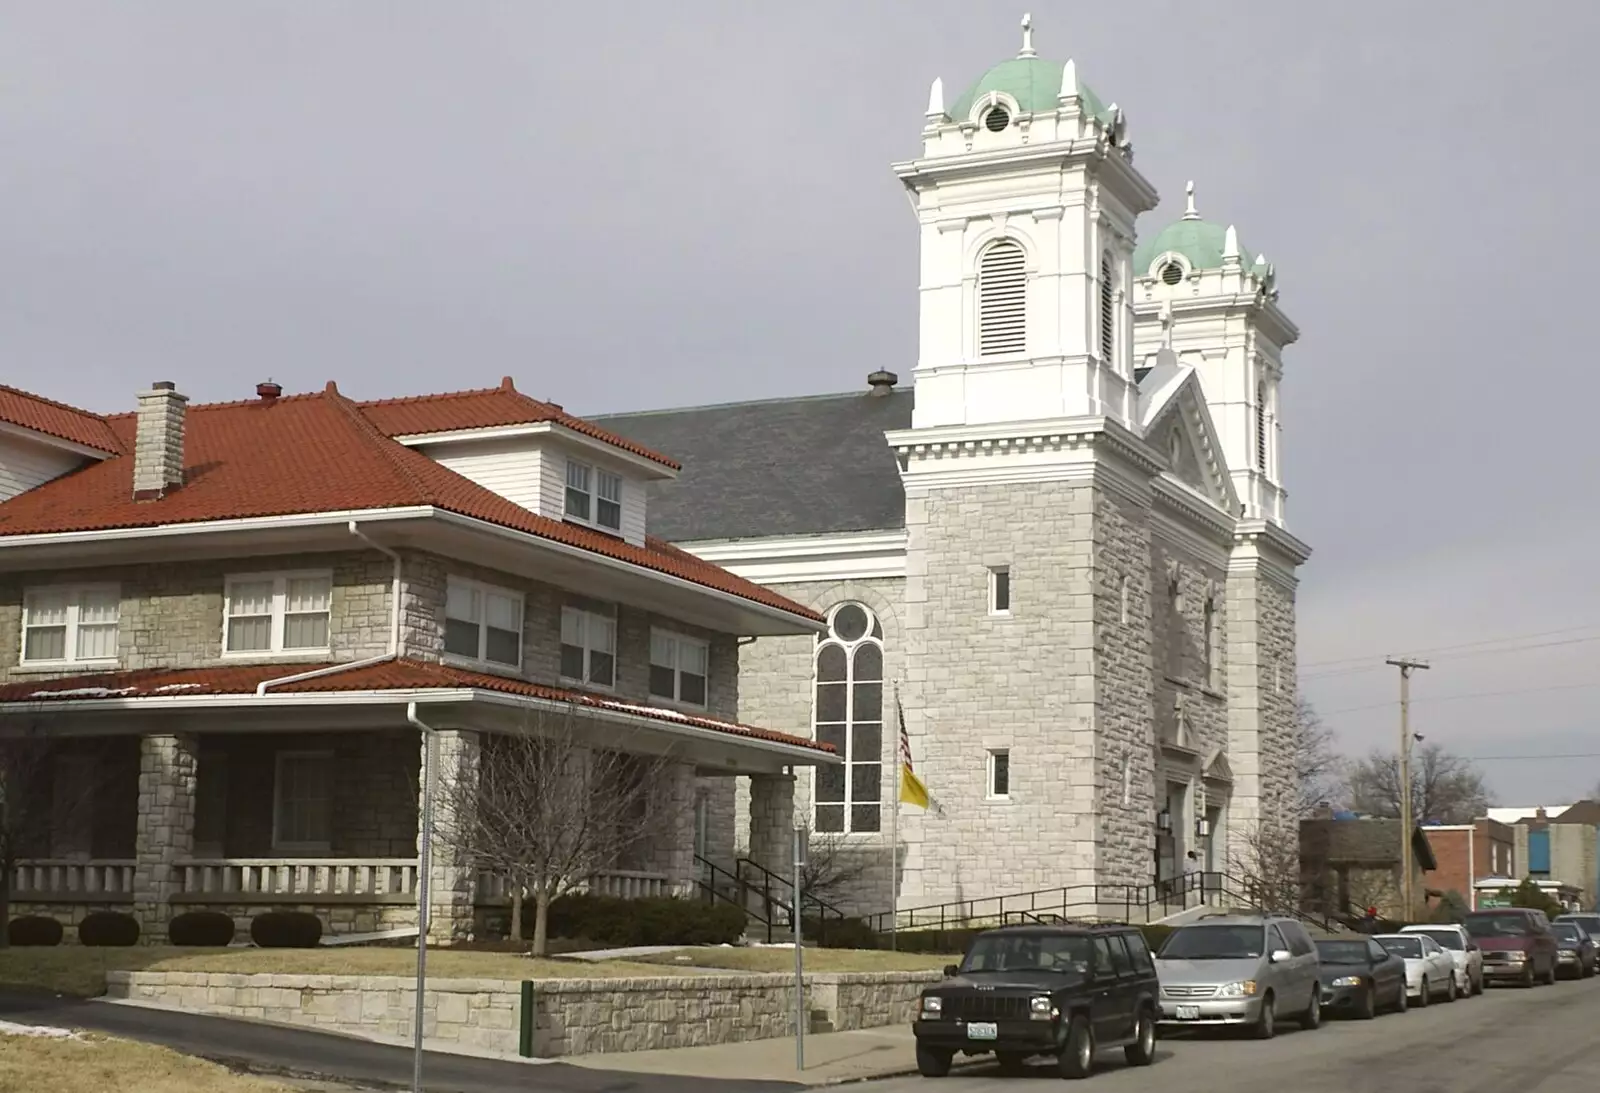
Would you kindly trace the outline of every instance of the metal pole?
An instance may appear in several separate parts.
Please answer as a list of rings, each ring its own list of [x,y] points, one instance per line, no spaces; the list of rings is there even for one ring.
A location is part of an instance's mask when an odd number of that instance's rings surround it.
[[[793,833],[793,881],[792,885],[793,907],[793,938],[795,961],[795,1000],[796,1067],[798,1071],[804,1071],[805,996],[803,974],[803,956],[801,912],[804,828],[796,826]]]
[[[1386,663],[1400,669],[1400,748],[1398,760],[1398,785],[1401,838],[1401,864],[1402,918],[1408,923],[1412,921],[1413,905],[1412,846],[1413,826],[1410,767],[1410,747],[1412,738],[1409,726],[1409,684],[1412,671],[1418,668],[1426,669],[1430,666],[1425,662],[1402,658],[1391,658]]]
[[[434,732],[424,729],[423,734],[423,787],[421,817],[421,836],[419,852],[418,917],[419,932],[417,950],[416,991],[414,1023],[414,1053],[412,1093],[423,1093],[422,1081],[424,1026],[424,996],[426,977],[427,939],[431,917],[431,867],[434,812],[434,786],[437,766],[436,755],[437,742]]]
[[[904,757],[901,755],[897,744],[896,753],[894,793],[891,804],[891,836],[889,841],[890,859],[889,883],[891,890],[891,910],[889,936],[892,951],[897,951],[898,889],[898,819],[902,782]]]

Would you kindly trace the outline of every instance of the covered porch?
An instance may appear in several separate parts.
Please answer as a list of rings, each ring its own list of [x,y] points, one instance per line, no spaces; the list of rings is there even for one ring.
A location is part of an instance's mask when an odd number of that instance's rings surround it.
[[[318,689],[256,694],[249,680],[205,683],[197,672],[149,672],[79,687],[60,680],[20,718],[5,687],[0,704],[8,708],[6,746],[31,751],[36,768],[25,810],[31,820],[10,878],[12,915],[45,914],[71,924],[99,908],[128,911],[140,919],[145,941],[162,942],[171,916],[195,909],[224,910],[246,931],[253,915],[275,907],[313,911],[333,936],[415,930],[420,887],[419,844],[424,748],[433,744],[435,784],[472,777],[494,737],[529,733],[541,714],[575,719],[587,748],[654,757],[652,796],[663,802],[642,838],[617,860],[576,882],[582,890],[623,898],[692,895],[698,884],[697,856],[735,840],[727,815],[709,802],[735,777],[748,776],[762,798],[789,797],[790,769],[831,758],[808,742],[668,710],[568,695],[507,680],[454,679],[444,688],[433,675],[461,673],[418,662],[426,686],[401,686],[358,669],[308,681]],[[430,934],[442,941],[492,934],[509,907],[509,883],[460,852],[435,826]],[[261,678],[284,674],[281,666],[267,666]]]

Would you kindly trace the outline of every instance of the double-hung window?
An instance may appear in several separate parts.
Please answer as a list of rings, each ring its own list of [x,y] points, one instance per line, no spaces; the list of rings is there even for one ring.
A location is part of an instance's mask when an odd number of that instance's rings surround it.
[[[279,851],[327,852],[331,843],[333,778],[333,755],[328,752],[282,752],[277,754],[275,771],[273,847]]]
[[[452,576],[448,579],[444,641],[444,652],[451,656],[493,665],[521,669],[524,597],[518,592]]]
[[[599,609],[566,606],[562,608],[561,625],[560,673],[563,679],[589,685],[612,687],[615,683],[616,633],[616,615]]]
[[[330,649],[331,573],[325,572],[231,576],[225,581],[224,655],[255,655],[288,652],[308,653],[325,652]]]
[[[24,595],[21,664],[102,663],[117,659],[120,609],[120,588],[115,583],[29,588]]]
[[[649,687],[651,696],[700,707],[706,706],[709,650],[708,643],[702,640],[663,630],[652,630]]]
[[[574,460],[567,460],[564,511],[567,519],[620,533],[622,505],[622,478],[614,473]]]

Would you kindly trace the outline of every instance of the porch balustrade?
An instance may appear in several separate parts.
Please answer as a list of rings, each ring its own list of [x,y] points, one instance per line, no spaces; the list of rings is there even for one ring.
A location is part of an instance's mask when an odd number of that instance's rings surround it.
[[[595,874],[588,881],[577,886],[577,890],[596,895],[625,899],[664,897],[674,895],[673,887],[664,874],[636,871],[612,870]],[[486,905],[508,903],[510,885],[504,877],[486,871],[479,874],[477,889],[477,903]]]
[[[135,863],[132,859],[31,859],[17,862],[11,879],[10,896],[13,902],[128,902],[132,900]]]
[[[214,859],[177,862],[182,879],[181,901],[188,903],[281,903],[412,904],[417,898],[418,864],[417,859]]]

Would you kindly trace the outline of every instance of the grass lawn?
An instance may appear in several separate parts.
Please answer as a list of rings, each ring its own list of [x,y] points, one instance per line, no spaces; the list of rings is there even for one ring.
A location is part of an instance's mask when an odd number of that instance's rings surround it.
[[[164,1048],[84,1034],[70,1038],[0,1034],[0,1089],[45,1093],[81,1093],[86,1090],[132,1088],[142,1093],[291,1093],[288,1087],[264,1080],[235,1074],[220,1066],[178,1054]]]
[[[959,955],[922,954],[885,951],[806,948],[802,956],[805,969],[818,972],[937,971],[962,959]],[[739,948],[703,947],[633,958],[636,962],[725,969],[746,972],[792,972],[794,965],[794,950],[786,948]]]
[[[300,950],[239,948],[231,950],[158,947],[107,948],[61,945],[0,950],[0,984],[46,989],[69,995],[92,997],[104,992],[106,971],[126,971],[408,976],[415,975],[415,952],[408,948],[353,947]],[[515,954],[429,949],[428,972],[430,978],[534,979],[547,978],[618,978],[662,975],[663,969],[637,963],[537,960]]]

